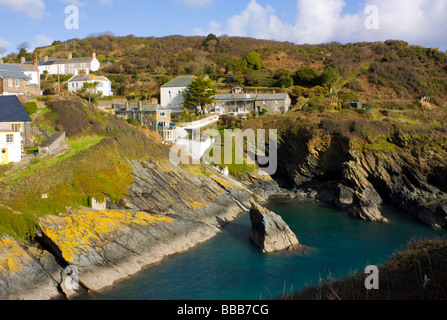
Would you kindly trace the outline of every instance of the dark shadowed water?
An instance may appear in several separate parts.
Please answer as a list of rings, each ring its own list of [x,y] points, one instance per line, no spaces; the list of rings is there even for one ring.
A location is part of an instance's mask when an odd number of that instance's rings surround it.
[[[429,238],[447,235],[446,231],[436,231],[393,209],[385,207],[383,213],[390,220],[390,224],[385,225],[377,223],[366,222],[352,218],[346,213],[311,201],[295,200],[290,202],[270,203],[267,207],[282,216],[296,234],[300,243],[310,248],[303,254],[285,252],[263,255],[249,240],[250,219],[246,212],[235,221],[226,227],[220,235],[188,252],[174,256],[128,280],[103,293],[89,296],[88,299],[181,300],[249,300],[268,299],[292,290],[296,291],[308,285],[317,285],[320,278],[335,277],[343,277],[354,271],[364,270],[367,265],[384,263],[396,250],[402,249],[411,238]]]

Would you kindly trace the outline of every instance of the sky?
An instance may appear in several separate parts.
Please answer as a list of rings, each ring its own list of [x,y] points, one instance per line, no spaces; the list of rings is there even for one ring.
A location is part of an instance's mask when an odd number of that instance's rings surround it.
[[[129,35],[162,37],[172,35],[182,35],[186,36],[214,34],[218,35],[241,36],[292,42],[298,44],[311,44],[326,43],[334,41],[342,43],[365,41],[403,40],[415,45],[438,48],[444,52],[447,48],[447,27],[445,23],[447,16],[447,0],[162,0],[158,1],[152,0],[143,1],[135,0],[0,0],[0,56],[16,51],[19,44],[27,42],[29,52],[40,46],[50,45],[55,40],[63,41],[75,38],[84,38],[92,34],[110,32],[117,36],[125,36]]]

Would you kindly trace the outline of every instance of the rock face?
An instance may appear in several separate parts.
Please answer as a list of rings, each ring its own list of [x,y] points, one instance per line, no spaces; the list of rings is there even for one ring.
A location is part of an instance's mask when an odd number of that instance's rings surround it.
[[[193,175],[168,162],[149,161],[144,163],[133,162],[133,183],[128,195],[120,203],[109,206],[107,210],[80,209],[72,210],[67,216],[47,216],[39,219],[40,235],[43,241],[66,265],[76,267],[78,274],[80,287],[88,290],[99,291],[122,279],[132,275],[170,255],[182,252],[213,237],[220,232],[223,222],[233,221],[242,210],[226,190],[212,179],[201,175]],[[248,205],[251,196],[247,190],[235,188],[230,192],[237,200]],[[69,290],[65,290],[66,297],[71,297],[74,293]]]
[[[8,236],[0,240],[0,300],[31,300],[45,300],[54,298],[60,296],[58,289],[58,285],[61,279],[61,269],[52,255],[45,251],[40,250],[36,248],[28,248]]]
[[[290,188],[295,189],[297,195],[317,199],[336,206],[363,220],[374,221],[385,223],[389,221],[381,214],[381,206],[384,201],[397,207],[418,219],[423,223],[435,228],[447,228],[447,220],[441,205],[436,213],[429,208],[429,204],[438,202],[447,198],[445,191],[447,152],[443,151],[436,154],[421,152],[397,141],[394,145],[394,151],[384,149],[359,151],[352,147],[350,138],[342,135],[333,135],[323,136],[310,134],[295,136],[285,136],[284,142],[278,150],[279,160],[277,179],[287,181]]]
[[[267,253],[284,250],[292,250],[298,248],[300,245],[296,236],[290,229],[280,216],[270,211],[256,203],[252,202],[251,204],[250,217],[252,224],[250,231],[250,239],[261,249],[263,253]]]

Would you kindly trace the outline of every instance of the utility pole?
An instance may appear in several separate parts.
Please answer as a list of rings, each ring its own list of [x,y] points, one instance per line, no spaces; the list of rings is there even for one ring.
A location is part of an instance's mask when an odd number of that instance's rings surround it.
[[[60,77],[60,65],[58,65],[58,85],[59,95],[61,94],[61,90]]]

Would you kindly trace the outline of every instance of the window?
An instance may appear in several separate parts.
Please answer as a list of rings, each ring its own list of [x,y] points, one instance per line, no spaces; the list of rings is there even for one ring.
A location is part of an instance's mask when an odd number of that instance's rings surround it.
[[[8,79],[8,87],[13,87],[13,80],[12,79]]]
[[[15,81],[15,87],[19,87],[19,81],[17,78]]]
[[[21,124],[12,124],[11,126],[11,130],[17,132],[21,132]]]
[[[165,117],[166,115],[166,113],[164,112],[160,112],[160,117]]]
[[[30,84],[29,80],[26,80],[26,86],[29,86]]]
[[[12,134],[7,134],[6,137],[6,142],[9,143],[14,143],[14,135]]]

